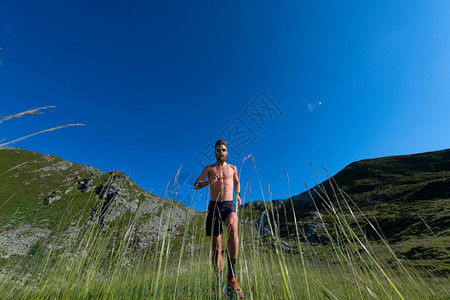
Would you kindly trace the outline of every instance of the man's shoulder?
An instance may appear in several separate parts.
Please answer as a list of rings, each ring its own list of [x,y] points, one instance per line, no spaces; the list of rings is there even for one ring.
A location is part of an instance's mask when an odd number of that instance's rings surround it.
[[[234,170],[237,170],[237,167],[235,165],[229,164],[227,165]]]
[[[215,166],[217,164],[213,163],[215,164],[206,165],[204,169],[207,170],[209,170]]]

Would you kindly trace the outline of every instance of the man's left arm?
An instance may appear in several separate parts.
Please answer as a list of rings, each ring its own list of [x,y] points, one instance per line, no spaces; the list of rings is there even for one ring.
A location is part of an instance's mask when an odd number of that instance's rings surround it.
[[[235,166],[233,166],[234,172],[233,176],[235,192],[236,203],[239,207],[241,205],[240,190],[240,184],[237,172],[237,167]]]

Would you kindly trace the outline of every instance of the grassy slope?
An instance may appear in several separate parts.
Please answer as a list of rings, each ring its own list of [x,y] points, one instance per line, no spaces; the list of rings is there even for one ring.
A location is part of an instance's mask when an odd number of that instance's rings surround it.
[[[128,179],[125,174],[118,172],[111,172],[103,173],[93,168],[65,161],[55,156],[41,154],[16,148],[0,149],[0,233],[22,226],[28,225],[34,228],[46,229],[52,231],[50,239],[60,233],[72,227],[81,227],[88,220],[98,221],[98,218],[92,219],[92,214],[99,214],[107,199],[100,199],[98,195],[101,190],[105,190],[113,180],[122,186],[127,194],[122,197],[130,203],[134,201],[139,205],[144,205],[146,201],[157,208],[151,213],[144,213],[135,220],[135,227],[149,228],[144,225],[155,221],[150,227],[157,229],[165,224],[160,221],[163,214],[167,214],[168,208],[172,206],[177,209],[179,224],[178,229],[181,233],[183,229],[183,219],[189,213],[196,223],[201,216],[196,212],[189,209],[180,203],[161,198],[147,192]],[[126,230],[135,214],[126,210],[113,221],[105,225],[119,231]],[[52,194],[62,197],[48,205],[44,204],[44,199]],[[80,182],[92,180],[89,184],[90,189],[86,191],[79,189]],[[176,238],[173,243],[181,243]],[[149,233],[144,230],[142,234]],[[137,234],[136,240],[140,239]],[[73,189],[67,193],[68,189]]]
[[[399,258],[409,259],[417,266],[425,266],[444,273],[450,273],[449,247],[450,243],[449,229],[450,225],[450,149],[440,151],[402,156],[394,156],[354,162],[332,177],[331,181],[336,183],[334,191],[327,180],[312,189],[318,192],[325,198],[325,191],[338,208],[337,199],[343,199],[337,186],[348,196],[358,224],[348,211],[344,213],[355,232],[360,232],[358,225],[366,237],[376,243],[383,242],[376,231],[381,232]],[[311,222],[319,222],[310,218],[314,209],[311,203],[299,200],[311,198],[306,194],[292,197],[292,205],[289,199],[272,201],[275,216],[280,225],[280,234],[286,238],[294,226],[294,209],[300,230]],[[241,216],[255,220],[264,209],[263,202],[255,202],[245,206]],[[328,213],[321,197],[315,196],[314,198],[319,207],[329,231],[334,234],[333,225],[336,220]],[[373,229],[370,223],[377,229]]]
[[[82,165],[74,164],[66,170],[49,172],[39,171],[38,170],[63,161],[62,159],[56,157],[50,156],[51,161],[41,158],[44,156],[34,152],[16,149],[0,149],[0,199],[1,206],[0,215],[0,227],[13,223],[39,224],[50,229],[56,227],[62,219],[63,227],[67,227],[66,220],[62,218],[67,211],[67,207],[71,204],[76,215],[80,216],[86,213],[85,209],[90,199],[92,203],[88,208],[101,202],[100,199],[91,198],[92,194],[83,194],[76,188],[71,192],[64,196],[64,191],[69,187],[74,185],[78,178],[88,178],[93,176],[87,172],[82,172]],[[44,205],[43,198],[60,189],[64,197],[50,205]],[[105,178],[95,178],[96,183],[100,183]],[[78,171],[79,175],[70,175]]]
[[[449,234],[450,220],[450,149],[439,151],[403,156],[395,156],[376,159],[371,159],[353,163],[334,176],[335,182],[351,197],[366,216],[382,233],[398,256],[413,260],[416,265],[425,265],[446,272],[450,272],[450,261],[449,252],[450,238]],[[378,236],[367,222],[362,222],[362,226],[369,239],[379,240]]]

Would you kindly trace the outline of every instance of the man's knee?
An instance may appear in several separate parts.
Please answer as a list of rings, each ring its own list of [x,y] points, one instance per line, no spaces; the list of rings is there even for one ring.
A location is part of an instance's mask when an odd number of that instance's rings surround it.
[[[236,213],[231,213],[227,219],[227,222],[226,222],[228,230],[230,234],[237,234],[238,225],[238,221]]]
[[[237,228],[237,224],[235,223],[230,223],[227,225],[229,233],[230,234],[234,235],[237,234],[238,229]]]

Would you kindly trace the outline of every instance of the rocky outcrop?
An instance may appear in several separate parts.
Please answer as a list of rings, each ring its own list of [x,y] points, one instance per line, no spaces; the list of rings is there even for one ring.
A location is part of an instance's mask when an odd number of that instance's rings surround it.
[[[322,230],[322,233],[326,229],[324,223],[312,222],[307,224],[306,225],[303,229],[303,237],[307,240],[312,243],[317,243],[324,244],[328,242],[328,239],[324,236],[318,233],[321,232]]]
[[[169,236],[179,235],[182,233],[177,228],[182,225],[186,224],[188,218],[193,217],[193,215],[177,206],[161,207],[159,211],[160,215],[155,214],[158,210],[151,213],[144,210],[150,208],[144,205],[139,208],[138,214],[145,214],[148,218],[144,224],[136,228],[134,233],[138,235],[138,238],[136,244],[136,249],[143,249],[162,238],[165,234]]]
[[[61,191],[57,190],[46,197],[44,198],[43,203],[45,205],[49,205],[55,201],[60,200],[62,196],[58,195],[60,192]]]
[[[138,199],[130,199],[130,193],[128,189],[129,183],[128,177],[119,172],[114,171],[110,173],[111,177],[107,183],[96,187],[95,192],[98,197],[104,201],[98,216],[98,222],[101,224],[108,223],[113,221],[120,216],[127,210],[133,213],[136,211],[139,201]]]
[[[83,179],[77,182],[77,187],[80,192],[85,193],[86,193],[92,190],[93,189],[92,185],[93,179],[89,178],[85,178],[87,179]]]
[[[70,168],[73,164],[73,163],[66,161],[60,161],[48,166],[33,171],[40,174],[40,177],[51,176],[51,175],[53,172],[57,172],[64,171]]]
[[[42,228],[34,227],[27,225],[23,225],[16,228],[9,228],[7,227],[0,229],[0,257],[4,258],[8,258],[12,255],[24,255],[28,254],[32,248],[39,240],[47,238],[50,234],[50,230]]]

